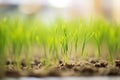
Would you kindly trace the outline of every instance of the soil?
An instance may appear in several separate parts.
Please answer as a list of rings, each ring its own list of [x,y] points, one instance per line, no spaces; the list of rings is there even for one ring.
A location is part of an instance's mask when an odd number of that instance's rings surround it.
[[[64,63],[64,62],[60,60],[57,65],[52,65],[48,68],[44,67],[40,61],[36,60],[32,61],[30,65],[30,66],[29,70],[25,62],[25,60],[22,60],[20,65],[21,65],[19,70],[14,68],[16,67],[15,66],[16,62],[8,60],[6,63],[6,67],[7,67],[5,76],[6,75],[8,77],[19,77],[23,76],[32,77],[47,77],[52,76],[56,77],[71,76],[112,76],[110,75],[115,76],[120,76],[120,60],[115,60],[114,65],[111,66],[107,61],[101,60],[97,60],[91,59],[93,60],[84,61],[80,61],[77,63]]]

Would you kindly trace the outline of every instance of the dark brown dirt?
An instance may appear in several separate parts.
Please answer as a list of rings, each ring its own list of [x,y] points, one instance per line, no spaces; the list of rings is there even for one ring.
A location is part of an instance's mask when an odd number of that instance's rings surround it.
[[[20,77],[21,76],[19,72],[20,71],[13,70],[9,70],[7,71],[6,72],[6,76],[9,77]]]
[[[117,67],[113,67],[109,69],[107,73],[109,76],[116,76],[120,75],[120,69],[117,68]]]
[[[116,60],[115,62],[115,66],[120,68],[120,60]]]
[[[120,75],[120,60],[116,60],[114,65],[111,66],[107,61],[99,60],[98,60],[82,61],[76,64],[72,63],[64,63],[64,62],[60,60],[58,63],[58,65],[52,65],[49,67],[47,67],[47,68],[42,65],[41,61],[35,60],[32,61],[29,68],[28,68],[26,63],[25,60],[22,60],[20,66],[21,64],[21,68],[19,70],[15,69],[14,64],[16,63],[13,61],[7,61],[6,64],[7,67],[6,72],[6,76],[13,77],[27,76],[32,77],[44,77],[53,76],[57,77],[66,76],[109,76],[113,75],[111,76],[116,76]]]

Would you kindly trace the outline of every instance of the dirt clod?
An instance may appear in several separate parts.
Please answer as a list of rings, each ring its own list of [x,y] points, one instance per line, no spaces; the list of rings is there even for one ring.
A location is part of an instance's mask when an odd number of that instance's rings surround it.
[[[24,60],[21,61],[21,66],[24,67],[26,67],[26,64]]]
[[[108,63],[104,61],[99,62],[95,63],[95,67],[102,68],[103,68],[107,67]]]
[[[115,62],[115,66],[120,68],[120,60],[116,60]]]
[[[7,60],[6,63],[6,65],[10,65],[11,64],[10,60]]]
[[[98,63],[98,60],[94,60],[92,59],[88,61],[93,64]]]
[[[75,65],[71,64],[66,63],[65,66],[69,69],[73,68],[74,66]]]
[[[59,60],[59,64],[63,64],[63,61],[61,60]]]
[[[35,65],[37,65],[41,64],[41,62],[35,59],[34,61]]]

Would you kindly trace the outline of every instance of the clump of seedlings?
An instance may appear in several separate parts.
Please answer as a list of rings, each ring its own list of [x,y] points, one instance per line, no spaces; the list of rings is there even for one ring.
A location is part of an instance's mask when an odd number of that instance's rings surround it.
[[[30,72],[37,76],[42,76],[41,73],[42,71],[44,74],[44,76],[53,75],[59,76],[55,74],[58,69],[59,75],[63,75],[65,72],[65,75],[75,75],[80,76],[85,74],[86,75],[91,75],[90,72],[93,75],[97,74],[98,75],[105,75],[109,74],[109,70],[105,68],[110,65],[112,62],[112,68],[114,68],[119,71],[120,57],[115,55],[119,55],[120,47],[120,24],[110,23],[102,19],[94,20],[90,21],[90,22],[82,20],[79,21],[75,20],[66,21],[57,19],[55,22],[48,25],[45,24],[41,21],[34,18],[35,19],[26,19],[22,20],[19,18],[11,18],[7,17],[9,18],[0,19],[0,68],[1,70],[0,75],[5,73],[6,72],[12,73],[10,71],[16,72],[18,71],[22,76],[21,71],[26,72],[27,70],[27,76],[32,75],[28,73]],[[96,61],[92,60],[92,63],[88,61],[84,60],[82,62],[81,57],[85,56],[89,59],[92,59],[88,55],[88,54],[91,56],[97,54],[98,56],[99,57],[93,56],[92,58],[93,58],[99,59]],[[101,65],[105,67],[102,67],[104,71],[100,72]],[[9,64],[5,64],[7,60],[10,60]],[[105,51],[102,51],[104,47],[107,47]],[[102,57],[101,55],[103,55],[109,59],[107,59]],[[120,75],[120,73],[116,71],[116,75]],[[102,58],[103,62],[100,62]],[[108,65],[107,62],[111,62]],[[79,60],[77,63],[75,61]],[[75,56],[79,56],[80,57],[75,57]],[[88,51],[88,47],[89,45],[89,49]],[[96,51],[95,49],[97,49],[97,53]],[[96,65],[98,66],[100,67],[96,67]],[[104,72],[108,72],[108,73],[104,73]],[[8,73],[5,74],[9,75]],[[11,67],[12,64],[12,69]]]

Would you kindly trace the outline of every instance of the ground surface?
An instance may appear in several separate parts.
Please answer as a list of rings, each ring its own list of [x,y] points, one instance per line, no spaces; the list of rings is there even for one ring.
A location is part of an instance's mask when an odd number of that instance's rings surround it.
[[[32,77],[28,78],[29,77],[23,77],[21,78],[5,78],[5,80],[19,80],[17,79],[22,80],[120,80],[120,77],[66,77],[62,78],[58,77],[60,78],[56,77],[52,77],[42,78],[36,78]]]
[[[110,65],[107,61],[99,60],[93,60],[83,61],[79,62],[79,61],[76,63],[65,63],[61,61],[57,62],[60,64],[50,66],[49,68],[45,68],[40,61],[35,60],[29,65],[32,66],[28,69],[24,61],[21,61],[21,66],[19,70],[16,70],[14,66],[15,62],[7,61],[6,63],[7,67],[6,74],[7,77],[59,77],[74,76],[120,76],[120,60],[115,60],[113,64],[114,65]]]

